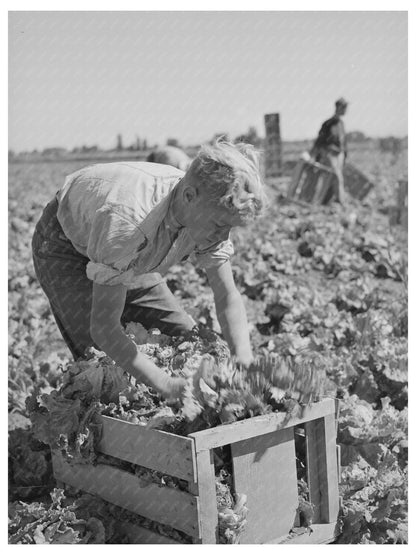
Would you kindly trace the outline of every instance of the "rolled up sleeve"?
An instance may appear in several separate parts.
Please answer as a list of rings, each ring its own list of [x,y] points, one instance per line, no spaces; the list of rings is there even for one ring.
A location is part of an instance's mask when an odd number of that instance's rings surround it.
[[[130,289],[146,289],[157,285],[163,281],[161,274],[156,272],[141,274],[135,273],[132,269],[125,271],[119,271],[107,265],[91,262],[89,262],[86,269],[87,277],[91,280],[99,284],[106,285],[123,285]]]
[[[232,241],[228,238],[226,240],[220,241],[205,248],[198,247],[195,252],[195,263],[198,267],[207,268],[217,267],[228,261],[234,253],[234,249]]]
[[[87,265],[86,269],[87,277],[91,280],[97,283],[104,285],[109,285],[126,284],[125,282],[129,281],[130,279],[129,271],[121,271],[114,268],[106,264],[98,263],[90,261]]]

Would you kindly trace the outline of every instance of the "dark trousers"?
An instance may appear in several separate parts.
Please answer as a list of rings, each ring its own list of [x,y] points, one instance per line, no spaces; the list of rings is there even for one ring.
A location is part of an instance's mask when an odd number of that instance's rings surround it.
[[[32,250],[35,272],[41,286],[48,298],[52,311],[61,334],[75,359],[83,357],[86,348],[95,345],[90,335],[90,320],[92,301],[92,281],[87,278],[86,269],[89,259],[78,252],[66,237],[56,217],[58,204],[55,198],[46,206],[36,227],[32,241]],[[163,333],[170,335],[180,335],[191,329],[195,324],[189,315],[185,313],[161,276],[157,274],[145,274],[143,278],[143,288],[128,290],[124,309],[121,319],[121,324],[132,322],[141,323],[146,329],[157,328]]]

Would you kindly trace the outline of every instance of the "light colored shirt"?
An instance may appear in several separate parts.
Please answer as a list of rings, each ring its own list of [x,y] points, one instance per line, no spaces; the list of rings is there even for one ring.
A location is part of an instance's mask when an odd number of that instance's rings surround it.
[[[86,270],[88,278],[97,283],[108,285],[122,284],[132,289],[160,282],[169,267],[186,259],[191,253],[195,251],[195,263],[204,268],[222,265],[234,252],[228,231],[219,231],[219,236],[205,244],[196,245],[186,228],[181,226],[174,216],[170,207],[175,188],[185,173],[171,166],[144,162],[117,162],[93,165],[78,171],[68,176],[63,187],[56,195],[59,204],[57,216],[64,232],[76,250],[89,259]]]

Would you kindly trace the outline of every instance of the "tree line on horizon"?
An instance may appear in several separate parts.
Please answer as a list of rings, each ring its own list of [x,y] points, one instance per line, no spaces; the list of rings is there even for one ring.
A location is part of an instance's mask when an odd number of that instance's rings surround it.
[[[141,139],[138,135],[130,145],[125,145],[121,133],[116,136],[115,147],[108,149],[103,149],[97,145],[88,145],[76,146],[71,149],[57,146],[45,148],[41,150],[35,149],[31,151],[26,151],[16,152],[10,148],[8,152],[9,160],[22,155],[55,156],[57,157],[70,154],[91,154],[105,152],[145,152],[159,148],[161,145],[156,144],[150,145],[146,138]],[[401,138],[393,136],[382,137],[377,139],[379,148],[384,152],[391,152],[395,154],[407,147],[407,135]],[[258,148],[262,147],[264,143],[264,138],[258,135],[257,129],[253,126],[249,126],[247,132],[239,135],[234,138],[234,142],[244,142],[252,145]],[[375,140],[365,134],[361,131],[355,130],[347,133],[347,141],[353,143],[365,143]],[[192,145],[184,145],[179,139],[171,137],[167,139],[166,145],[183,149],[192,148],[197,148]],[[224,132],[220,133],[215,133],[209,141],[211,144],[220,138],[228,141],[232,140],[229,133]],[[288,143],[302,143],[310,141],[309,139],[294,141],[282,141]]]

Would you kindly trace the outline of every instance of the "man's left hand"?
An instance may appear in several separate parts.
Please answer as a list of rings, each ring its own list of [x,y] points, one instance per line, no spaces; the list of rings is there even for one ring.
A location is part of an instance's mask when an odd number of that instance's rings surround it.
[[[250,354],[247,354],[236,356],[236,363],[241,365],[243,368],[248,369],[254,361],[254,358],[251,352]]]

